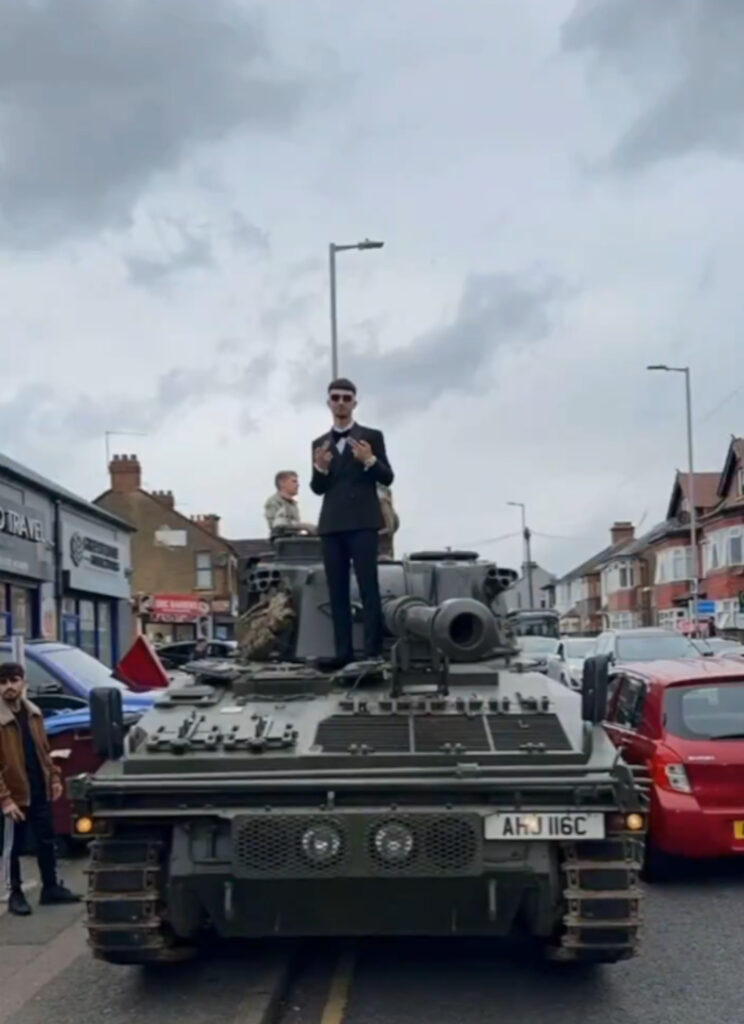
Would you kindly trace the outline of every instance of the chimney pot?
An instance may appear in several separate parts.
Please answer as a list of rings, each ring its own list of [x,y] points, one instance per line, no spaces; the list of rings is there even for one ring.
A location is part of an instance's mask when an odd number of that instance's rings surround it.
[[[111,489],[116,493],[130,493],[141,489],[141,466],[136,455],[129,456],[114,454],[109,466]]]

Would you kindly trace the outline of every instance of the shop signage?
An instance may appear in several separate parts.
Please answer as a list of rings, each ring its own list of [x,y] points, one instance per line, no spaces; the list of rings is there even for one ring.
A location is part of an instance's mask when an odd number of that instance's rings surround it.
[[[70,539],[70,556],[73,563],[77,568],[86,562],[94,567],[114,572],[119,572],[121,567],[119,549],[118,547],[75,532]]]
[[[62,564],[65,575],[63,584],[65,590],[102,595],[125,600],[131,597],[130,575],[129,571],[131,562],[130,539],[128,534],[96,519],[91,515],[82,515],[67,508],[62,508]]]
[[[192,622],[209,615],[210,609],[208,602],[193,595],[183,594],[157,594],[144,596],[139,603],[140,614],[148,617],[152,622]]]
[[[0,504],[0,532],[5,533],[13,537],[32,542],[43,543],[45,539],[44,534],[44,525],[41,519],[27,513],[10,509]]]

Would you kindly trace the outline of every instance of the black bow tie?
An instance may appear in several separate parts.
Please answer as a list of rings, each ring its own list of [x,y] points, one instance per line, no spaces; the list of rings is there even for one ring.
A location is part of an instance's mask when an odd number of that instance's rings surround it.
[[[331,432],[334,442],[338,442],[340,439],[348,437],[351,428],[347,428],[343,430],[332,428]]]

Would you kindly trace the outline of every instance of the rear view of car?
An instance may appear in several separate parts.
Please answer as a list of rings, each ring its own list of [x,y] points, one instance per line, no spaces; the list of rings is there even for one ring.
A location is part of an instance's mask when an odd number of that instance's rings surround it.
[[[665,738],[656,750],[652,775],[659,791],[658,798],[663,812],[655,838],[655,845],[695,857],[715,857],[730,854],[744,854],[744,679],[740,680],[669,687],[664,696]]]

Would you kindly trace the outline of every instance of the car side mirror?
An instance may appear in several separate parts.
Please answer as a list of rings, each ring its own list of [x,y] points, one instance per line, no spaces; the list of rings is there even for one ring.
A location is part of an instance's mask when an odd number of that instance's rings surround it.
[[[124,721],[122,695],[121,690],[113,687],[96,687],[90,691],[90,708],[92,743],[96,753],[107,759],[118,760],[124,752]]]
[[[582,687],[582,720],[597,724],[601,723],[606,718],[608,699],[609,670],[611,655],[594,655],[585,659],[583,666]]]

